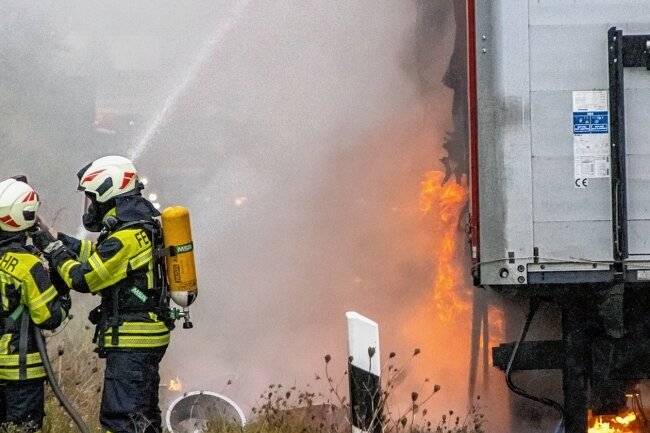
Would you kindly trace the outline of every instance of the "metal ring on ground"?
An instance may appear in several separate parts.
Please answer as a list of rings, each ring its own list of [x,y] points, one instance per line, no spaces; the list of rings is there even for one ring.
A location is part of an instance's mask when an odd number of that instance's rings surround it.
[[[175,399],[168,408],[166,416],[166,421],[167,429],[172,433],[202,433],[207,427],[209,422],[216,422],[233,423],[244,427],[246,420],[243,412],[235,402],[225,396],[209,391],[194,391],[185,394]]]

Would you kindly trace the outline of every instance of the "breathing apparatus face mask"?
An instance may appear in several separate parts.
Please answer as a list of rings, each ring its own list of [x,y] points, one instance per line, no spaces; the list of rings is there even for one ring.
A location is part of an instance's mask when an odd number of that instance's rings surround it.
[[[103,228],[102,224],[102,220],[103,216],[99,205],[96,201],[95,196],[89,193],[85,193],[84,209],[84,213],[82,217],[82,221],[85,229],[91,232],[100,232]]]

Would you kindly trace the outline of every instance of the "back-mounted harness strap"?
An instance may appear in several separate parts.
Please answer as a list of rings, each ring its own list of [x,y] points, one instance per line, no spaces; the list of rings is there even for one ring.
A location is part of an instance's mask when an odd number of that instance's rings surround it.
[[[19,380],[27,380],[27,357],[28,339],[31,322],[30,317],[27,311],[25,310],[23,305],[21,304],[22,309],[21,316],[20,334],[19,341]]]
[[[1,333],[3,335],[16,332],[16,325],[20,318],[19,337],[19,351],[18,355],[19,365],[19,380],[27,380],[27,355],[29,334],[32,324],[30,316],[24,304],[20,303],[10,315],[2,320]],[[9,250],[15,249],[15,239],[13,238],[7,241],[0,243],[0,256]]]
[[[31,322],[29,314],[25,308],[25,304],[20,304],[12,313],[9,317],[4,320],[3,327],[3,334],[14,333],[16,329],[16,324],[20,319],[19,336],[19,349],[18,353],[19,369],[19,380],[27,380],[27,357],[28,341]]]
[[[159,296],[158,303],[138,288],[134,286],[127,291],[144,304],[139,308],[119,308],[119,300],[120,288],[114,285],[111,291],[110,317],[107,309],[102,308],[103,319],[99,321],[93,340],[97,341],[100,353],[105,349],[104,333],[111,327],[111,339],[110,344],[116,348],[119,344],[119,328],[122,321],[120,315],[124,313],[152,312],[163,318],[168,309],[168,297],[164,272],[164,265],[162,261],[165,256],[174,255],[181,251],[174,247],[164,249],[161,226],[156,220],[139,220],[121,224],[117,221],[106,228],[105,236],[115,231],[138,226],[151,233],[153,246],[152,257],[154,264],[154,291]]]

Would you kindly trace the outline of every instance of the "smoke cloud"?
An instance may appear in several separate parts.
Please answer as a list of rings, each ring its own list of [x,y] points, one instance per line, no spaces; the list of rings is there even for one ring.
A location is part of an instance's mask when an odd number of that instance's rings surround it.
[[[0,13],[0,92],[3,102],[0,131],[6,155],[1,163],[4,177],[24,171],[43,199],[43,215],[63,231],[76,232],[81,216],[81,197],[75,194],[75,172],[94,158],[113,153],[134,157],[141,175],[148,177],[147,193],[156,193],[162,206],[180,204],[190,208],[195,242],[200,294],[192,310],[194,330],[176,330],[161,370],[164,381],[179,376],[187,390],[204,389],[224,392],[248,410],[266,385],[277,383],[319,386],[314,375],[323,373],[323,355],[331,353],[333,370],[343,372],[347,362],[345,312],[354,310],[379,322],[383,354],[394,351],[405,361],[417,345],[425,356],[409,365],[409,387],[426,379],[444,386],[437,408],[462,411],[467,401],[469,324],[459,323],[443,337],[457,336],[457,342],[435,341],[426,307],[437,270],[432,259],[439,240],[417,205],[424,172],[441,168],[442,144],[452,125],[452,91],[442,83],[455,41],[452,2],[361,0],[355,2],[195,0],[190,3],[166,0],[116,1],[61,0],[25,4],[16,0],[3,3]],[[450,362],[444,346],[462,352]],[[91,301],[77,297],[79,308]]]

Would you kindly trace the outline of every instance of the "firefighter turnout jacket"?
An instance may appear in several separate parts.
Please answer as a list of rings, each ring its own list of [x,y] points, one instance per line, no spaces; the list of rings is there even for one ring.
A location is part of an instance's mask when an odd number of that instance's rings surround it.
[[[0,380],[12,381],[45,378],[45,373],[42,360],[36,346],[34,332],[41,332],[34,328],[34,324],[43,329],[54,329],[64,320],[70,307],[69,298],[60,296],[39,256],[26,246],[26,236],[21,236],[0,244],[0,332]],[[65,293],[67,288],[58,288]]]
[[[92,311],[89,318],[96,327],[95,339],[100,356],[105,356],[105,351],[125,349],[149,349],[166,347],[170,340],[170,329],[162,319],[163,313],[159,307],[161,294],[156,290],[154,282],[154,256],[152,223],[144,221],[126,223],[116,223],[114,227],[101,233],[96,244],[87,240],[80,240],[60,233],[59,238],[65,247],[53,253],[51,260],[66,284],[76,291],[101,295],[102,300],[99,307]]]

